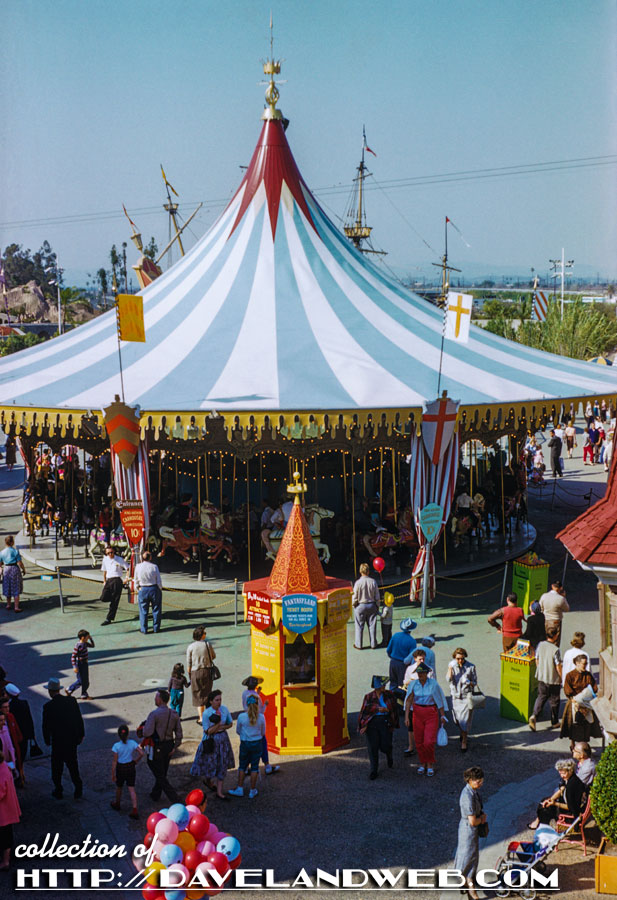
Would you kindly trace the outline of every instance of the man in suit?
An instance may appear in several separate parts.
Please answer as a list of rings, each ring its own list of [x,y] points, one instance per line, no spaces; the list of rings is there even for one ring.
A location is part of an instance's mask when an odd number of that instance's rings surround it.
[[[45,686],[51,699],[43,706],[42,730],[45,743],[51,746],[51,771],[54,788],[52,796],[59,800],[63,797],[62,776],[65,763],[74,786],[74,799],[80,799],[84,790],[78,767],[77,747],[83,740],[85,733],[83,719],[77,702],[74,697],[62,695],[59,679],[51,677]]]

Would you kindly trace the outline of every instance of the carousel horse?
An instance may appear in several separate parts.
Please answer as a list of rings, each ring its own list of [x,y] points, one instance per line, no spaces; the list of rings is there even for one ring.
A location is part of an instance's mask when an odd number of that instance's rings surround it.
[[[229,537],[221,533],[215,536],[208,535],[203,532],[186,533],[183,529],[164,526],[159,531],[162,541],[162,545],[157,557],[164,558],[167,549],[175,550],[182,558],[184,564],[198,559],[198,546],[204,547],[210,560],[215,561],[222,553],[227,561],[231,563],[237,560],[237,551]]]
[[[418,543],[413,521],[411,510],[408,506],[400,512],[397,521],[397,532],[391,532],[381,527],[374,533],[368,533],[361,536],[361,541],[364,547],[374,559],[385,551],[392,555],[398,550],[406,548],[414,553],[418,548]]]
[[[310,504],[303,509],[304,513],[314,545],[322,562],[326,563],[329,562],[331,555],[328,545],[322,542],[320,537],[321,523],[322,519],[334,518],[334,511],[329,510],[322,507],[317,504]],[[284,532],[284,529],[275,529],[270,532],[269,538],[275,552],[274,555],[267,553],[266,558],[276,559],[276,558]]]
[[[33,493],[28,499],[25,505],[23,514],[24,516],[24,526],[27,536],[34,537],[37,530],[41,528],[42,522],[43,504],[38,494]]]
[[[89,536],[89,540],[88,553],[92,561],[92,567],[95,568],[105,552],[105,548],[109,545],[115,548],[117,554],[128,560],[130,558],[131,552],[128,542],[122,530],[112,531],[109,542],[105,540],[105,532],[101,529],[91,529]]]

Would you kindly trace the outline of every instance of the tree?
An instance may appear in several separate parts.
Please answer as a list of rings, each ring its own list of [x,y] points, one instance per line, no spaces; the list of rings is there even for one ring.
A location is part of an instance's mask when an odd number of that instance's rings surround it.
[[[122,270],[122,258],[117,249],[115,244],[113,244],[109,255],[112,268],[112,285],[116,290],[120,282],[118,277]]]
[[[613,741],[605,749],[598,763],[591,791],[591,808],[594,819],[603,834],[613,843],[617,843],[617,742]]]
[[[106,301],[108,290],[108,272],[103,268],[97,270],[96,276],[97,282],[100,287],[101,292],[103,301],[104,308],[106,308]]]
[[[8,289],[24,285],[31,281],[35,281],[46,296],[54,296],[56,289],[55,284],[50,283],[55,279],[55,270],[57,263],[57,258],[48,242],[44,241],[40,249],[32,255],[30,249],[23,250],[22,246],[14,243],[7,246],[3,255],[3,259]],[[46,268],[53,271],[46,272]]]
[[[144,248],[143,252],[144,256],[148,257],[154,261],[158,254],[158,246],[153,236],[151,236],[150,241]]]
[[[25,335],[12,335],[0,342],[0,356],[5,356],[40,343],[46,339],[45,337],[32,333]]]
[[[612,315],[599,305],[584,304],[580,298],[571,303],[565,304],[563,320],[561,316],[561,306],[559,302],[550,302],[545,323],[523,322],[517,333],[517,340],[522,343],[545,351],[573,358],[586,359],[613,351],[617,345],[617,323]]]

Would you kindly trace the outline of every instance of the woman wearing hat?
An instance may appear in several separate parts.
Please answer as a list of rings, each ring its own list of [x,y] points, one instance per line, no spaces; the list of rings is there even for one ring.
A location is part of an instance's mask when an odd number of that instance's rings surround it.
[[[251,697],[256,697],[258,704],[258,711],[263,714],[265,719],[265,710],[268,705],[268,700],[264,700],[259,685],[263,682],[263,678],[250,675],[242,681],[242,685],[246,688],[242,694],[242,703],[244,711],[248,712],[248,702]],[[281,769],[279,765],[272,766],[269,762],[267,739],[265,732],[262,738],[261,759],[265,766],[265,773],[269,775],[277,772]]]
[[[444,712],[446,703],[443,692],[436,679],[428,677],[431,669],[424,663],[419,663],[416,669],[417,680],[411,682],[405,702],[405,723],[409,727],[410,718],[412,714],[413,731],[420,765],[417,770],[418,774],[434,775],[435,757],[435,745],[439,727],[445,720]]]
[[[460,731],[461,752],[466,752],[468,748],[467,743],[473,715],[473,710],[469,708],[469,696],[477,685],[477,675],[475,665],[467,661],[467,651],[460,646],[453,651],[453,658],[449,663],[446,677],[450,685],[451,702],[453,717]]]
[[[372,690],[366,694],[363,700],[358,722],[358,730],[360,734],[365,734],[371,767],[369,777],[371,781],[378,777],[378,763],[380,750],[386,755],[388,768],[393,767],[392,744],[392,731],[399,726],[399,714],[397,701],[393,693],[384,689],[388,680],[387,676],[372,676]]]

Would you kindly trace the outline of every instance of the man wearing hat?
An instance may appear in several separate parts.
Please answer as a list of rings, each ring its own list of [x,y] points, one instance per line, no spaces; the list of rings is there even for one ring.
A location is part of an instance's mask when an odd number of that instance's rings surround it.
[[[51,747],[51,771],[54,788],[52,796],[59,800],[63,797],[62,776],[65,763],[74,786],[74,799],[80,799],[84,790],[78,767],[77,750],[79,744],[83,741],[85,733],[83,720],[76,698],[61,694],[61,685],[58,678],[50,678],[45,686],[51,699],[43,706],[42,726],[44,742]]]
[[[397,702],[393,692],[384,689],[388,681],[388,676],[374,676],[371,682],[372,690],[364,696],[358,720],[358,730],[361,735],[365,733],[370,763],[370,780],[375,780],[378,776],[379,750],[386,754],[388,768],[392,768],[393,762],[392,731],[399,726],[399,711]]]
[[[246,713],[249,697],[256,697],[258,704],[258,711],[265,716],[265,710],[268,705],[268,700],[264,700],[259,685],[263,682],[263,678],[250,675],[242,681],[242,685],[246,688],[242,694],[242,701],[243,709]],[[264,735],[262,739],[262,746],[261,759],[265,766],[265,771],[266,775],[272,774],[277,772],[281,769],[279,765],[272,766],[269,762],[268,748],[267,743],[267,737]]]
[[[401,621],[399,628],[399,632],[393,635],[388,644],[387,649],[387,654],[390,660],[389,677],[390,675],[390,688],[399,687],[403,685],[406,668],[405,660],[416,648],[417,644],[415,639],[411,635],[411,631],[417,627],[417,623],[409,617]]]

